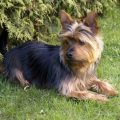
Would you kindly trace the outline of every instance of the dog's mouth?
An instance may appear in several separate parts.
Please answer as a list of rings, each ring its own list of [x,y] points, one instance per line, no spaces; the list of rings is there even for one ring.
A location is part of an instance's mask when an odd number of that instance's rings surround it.
[[[79,60],[74,59],[76,58],[70,57],[72,58],[66,57],[66,61],[69,63],[80,63],[82,61]]]
[[[70,58],[66,57],[66,62],[71,65],[78,65],[79,64],[83,65],[87,63],[89,62],[86,60],[81,59],[81,60],[76,59],[72,57],[73,58]]]

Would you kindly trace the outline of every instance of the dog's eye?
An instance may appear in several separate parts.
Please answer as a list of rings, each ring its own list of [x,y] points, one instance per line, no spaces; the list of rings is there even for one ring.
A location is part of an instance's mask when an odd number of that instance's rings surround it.
[[[79,43],[81,45],[85,45],[85,42],[80,40]]]
[[[64,42],[65,45],[68,45],[68,41],[66,39]]]

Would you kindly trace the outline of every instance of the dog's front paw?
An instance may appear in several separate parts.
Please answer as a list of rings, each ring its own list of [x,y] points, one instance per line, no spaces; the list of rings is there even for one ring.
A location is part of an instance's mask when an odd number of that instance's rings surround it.
[[[108,96],[118,96],[118,91],[117,91],[113,89],[114,90],[109,91]],[[106,93],[106,95],[107,95],[107,94]]]
[[[118,94],[118,93],[109,83],[105,82],[102,82],[104,83],[100,85],[102,86],[100,86],[103,93],[104,94],[108,96],[117,96]]]
[[[109,101],[106,95],[101,94],[97,94],[96,96],[96,100],[102,102],[108,102]]]

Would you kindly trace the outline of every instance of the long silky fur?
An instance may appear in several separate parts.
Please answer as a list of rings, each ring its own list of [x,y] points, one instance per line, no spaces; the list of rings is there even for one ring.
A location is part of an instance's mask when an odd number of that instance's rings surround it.
[[[13,49],[5,55],[4,66],[5,64],[5,72],[8,77],[13,80],[15,79],[14,71],[16,68],[22,71],[25,79],[27,80],[32,84],[34,84],[39,87],[46,87],[50,88],[51,87],[56,88],[58,89],[60,82],[66,78],[66,77],[68,78],[72,76],[72,74],[70,70],[66,67],[63,64],[60,60],[59,51],[60,51],[60,47],[58,46],[49,45],[41,43],[29,42],[28,42],[20,46]]]

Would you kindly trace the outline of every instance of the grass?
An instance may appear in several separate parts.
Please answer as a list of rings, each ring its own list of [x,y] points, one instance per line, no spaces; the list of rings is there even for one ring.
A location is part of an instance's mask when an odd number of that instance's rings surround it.
[[[32,86],[29,90],[25,91],[17,85],[11,85],[8,81],[7,83],[1,74],[0,79],[0,120],[120,120],[120,96],[118,97],[110,98],[109,102],[104,104],[102,103],[98,103],[94,101],[77,101],[60,96],[59,94],[52,90],[39,90]],[[98,76],[103,79],[107,79],[114,87],[115,85],[120,94],[120,81],[119,83],[120,75],[120,18],[119,9],[116,8],[116,9],[104,17],[105,18],[100,19],[100,23],[102,28],[102,33],[104,37],[105,47],[102,57],[102,59],[98,69]]]

